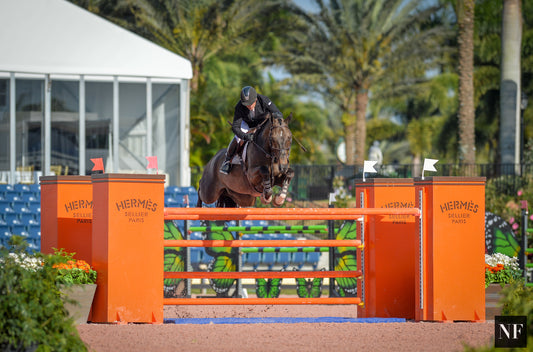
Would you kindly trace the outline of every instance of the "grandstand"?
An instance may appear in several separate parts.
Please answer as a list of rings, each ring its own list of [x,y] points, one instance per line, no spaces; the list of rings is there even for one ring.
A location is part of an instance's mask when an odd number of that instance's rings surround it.
[[[40,225],[41,219],[40,184],[0,184],[0,246],[5,246],[13,234],[25,237],[29,245],[28,251],[40,251],[41,245],[41,230]],[[316,269],[321,256],[320,252],[296,252],[292,253],[282,252],[254,252],[242,254],[242,264],[245,269],[256,270],[278,270],[282,268],[289,270],[296,268],[300,269],[305,265],[311,266]],[[198,199],[197,190],[193,187],[167,186],[165,190],[165,207],[195,207]],[[193,247],[190,251],[190,257],[191,265],[196,269],[205,268],[213,258],[205,252],[205,248],[197,248]],[[243,234],[241,239],[297,239],[293,234],[273,233],[271,234]],[[262,220],[242,221],[241,226],[268,226],[269,222]],[[189,239],[202,239],[202,234],[198,232],[192,232]],[[189,226],[200,226],[200,221],[192,221]],[[177,225],[183,233],[183,220]],[[233,226],[238,224],[232,222],[227,225]]]

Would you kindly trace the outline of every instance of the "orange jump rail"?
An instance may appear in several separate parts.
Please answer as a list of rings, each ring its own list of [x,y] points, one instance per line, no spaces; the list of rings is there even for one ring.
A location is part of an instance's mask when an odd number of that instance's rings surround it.
[[[361,304],[361,299],[357,297],[338,297],[332,298],[326,297],[328,298],[201,298],[197,299],[181,298],[167,298],[163,299],[165,305],[296,305],[307,304],[320,305],[327,304],[344,305]]]
[[[342,220],[359,219],[365,215],[407,215],[420,216],[420,210],[417,208],[164,208],[164,216],[165,220],[258,220]]]
[[[351,278],[360,277],[363,273],[360,271],[284,271],[280,272],[164,272],[164,279],[180,279],[178,278],[187,279],[199,278],[212,279],[228,279],[235,278],[239,279],[248,278],[262,278],[266,279],[271,278],[325,278],[338,277]]]
[[[361,240],[164,240],[164,247],[353,247],[362,248]]]

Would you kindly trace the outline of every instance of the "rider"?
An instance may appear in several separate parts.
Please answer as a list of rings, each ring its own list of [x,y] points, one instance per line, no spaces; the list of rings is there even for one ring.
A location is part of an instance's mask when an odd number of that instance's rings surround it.
[[[254,135],[246,133],[249,129],[257,126],[263,122],[266,117],[266,112],[271,112],[273,117],[283,117],[281,112],[269,98],[261,94],[257,94],[255,89],[249,85],[241,89],[240,101],[235,105],[234,117],[232,125],[232,130],[235,134],[226,151],[226,157],[220,169],[220,173],[227,174],[231,171],[231,161],[238,147],[242,140],[253,141]]]

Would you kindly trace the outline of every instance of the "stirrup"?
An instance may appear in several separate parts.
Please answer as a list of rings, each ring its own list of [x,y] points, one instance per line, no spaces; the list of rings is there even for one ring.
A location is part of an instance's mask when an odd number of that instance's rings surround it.
[[[227,175],[228,175],[231,169],[231,165],[230,161],[226,160],[227,161],[224,161],[220,168],[220,173]]]

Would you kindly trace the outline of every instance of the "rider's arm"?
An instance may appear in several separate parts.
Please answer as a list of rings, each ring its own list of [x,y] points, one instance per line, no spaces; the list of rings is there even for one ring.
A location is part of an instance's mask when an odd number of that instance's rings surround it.
[[[282,115],[282,114],[280,110],[277,107],[268,97],[264,96],[262,96],[262,100],[263,104],[265,110],[270,111],[275,117],[278,113],[281,117]]]
[[[242,114],[239,112],[237,106],[235,109],[234,117],[232,125],[232,129],[233,133],[243,140],[247,140],[246,134],[242,131],[241,126],[243,119]]]

